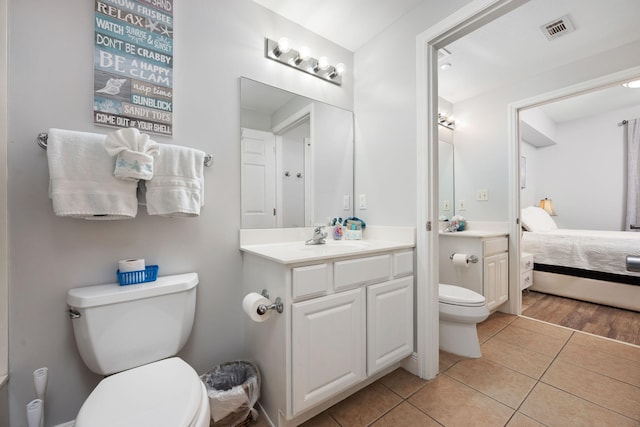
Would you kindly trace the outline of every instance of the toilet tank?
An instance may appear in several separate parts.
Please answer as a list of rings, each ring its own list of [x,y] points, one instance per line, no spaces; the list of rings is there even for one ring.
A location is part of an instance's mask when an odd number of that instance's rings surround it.
[[[70,310],[75,338],[80,355],[89,369],[98,374],[106,375],[122,371],[173,356],[184,346],[191,332],[194,320],[198,276],[195,272],[177,275],[159,277],[156,281],[142,284],[122,286],[115,284],[96,285],[72,289],[68,291],[67,302]]]

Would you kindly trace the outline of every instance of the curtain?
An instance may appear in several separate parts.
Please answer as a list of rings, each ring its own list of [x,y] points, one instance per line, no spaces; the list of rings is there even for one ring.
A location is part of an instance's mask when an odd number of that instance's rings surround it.
[[[625,226],[625,230],[630,231],[640,231],[640,230],[631,230],[631,224],[640,228],[640,175],[639,171],[640,165],[640,119],[628,120],[627,129],[627,208]]]

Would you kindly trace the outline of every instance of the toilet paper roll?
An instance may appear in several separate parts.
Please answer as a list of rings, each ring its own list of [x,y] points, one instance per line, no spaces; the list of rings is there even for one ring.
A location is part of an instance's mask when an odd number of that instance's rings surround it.
[[[452,261],[455,267],[461,267],[468,268],[469,266],[469,255],[460,253],[454,253],[452,257]]]
[[[120,260],[118,264],[118,268],[121,273],[145,270],[146,265],[144,259],[129,259],[125,260]]]
[[[256,293],[249,293],[244,297],[242,305],[243,306],[243,310],[253,321],[258,322],[262,322],[266,320],[271,316],[272,310],[268,310],[265,314],[262,315],[258,314],[258,307],[262,304],[269,306],[272,302],[260,294]]]

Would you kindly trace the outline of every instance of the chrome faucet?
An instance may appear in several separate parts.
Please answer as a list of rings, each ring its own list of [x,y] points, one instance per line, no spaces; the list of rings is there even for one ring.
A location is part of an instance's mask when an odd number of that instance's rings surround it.
[[[323,230],[324,226],[319,226],[314,229],[314,230],[312,238],[306,241],[305,244],[308,245],[313,245],[326,244],[325,240],[327,236],[327,232],[323,232]]]

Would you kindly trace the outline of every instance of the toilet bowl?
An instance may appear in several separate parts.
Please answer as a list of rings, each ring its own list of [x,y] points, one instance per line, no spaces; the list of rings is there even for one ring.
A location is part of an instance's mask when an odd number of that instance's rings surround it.
[[[79,353],[86,366],[95,373],[105,376],[84,402],[75,420],[75,427],[138,427],[143,426],[166,427],[208,427],[211,419],[209,400],[206,388],[195,370],[176,355],[187,341],[193,327],[198,279],[196,272],[178,275],[159,277],[156,281],[136,285],[120,286],[116,283],[71,289],[67,296],[67,302]]]
[[[480,358],[481,354],[476,325],[485,320],[490,315],[484,296],[473,291],[459,286],[439,284],[439,340],[441,349],[454,354],[474,358]]]

